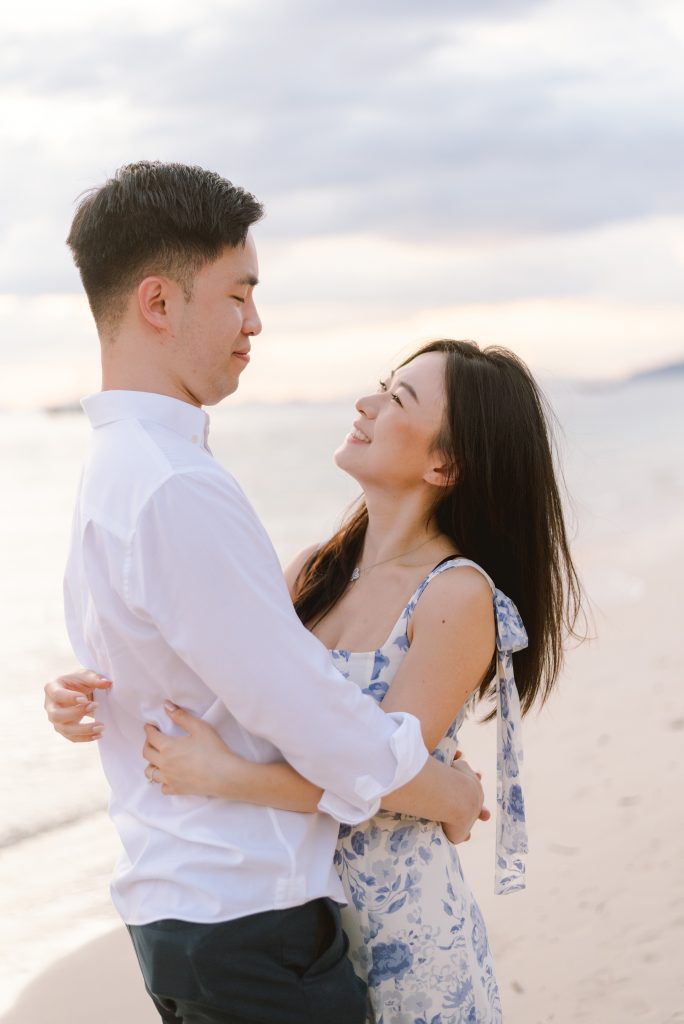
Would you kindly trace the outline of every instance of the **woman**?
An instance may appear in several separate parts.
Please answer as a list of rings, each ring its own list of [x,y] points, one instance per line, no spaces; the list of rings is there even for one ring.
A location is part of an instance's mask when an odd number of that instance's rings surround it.
[[[452,760],[467,704],[493,699],[498,722],[496,891],[509,892],[523,887],[526,837],[520,778],[520,713],[545,700],[559,675],[564,633],[572,632],[579,608],[579,583],[570,557],[542,397],[527,368],[511,353],[499,348],[480,350],[474,343],[444,340],[424,345],[370,395],[357,402],[358,418],[334,460],[363,486],[363,501],[331,540],[300,553],[286,573],[298,616],[329,649],[338,667],[388,710],[412,711],[420,719],[426,744],[442,760]],[[391,796],[377,815],[362,826],[342,827],[335,860],[349,903],[343,914],[354,969],[368,980],[372,1019],[381,1024],[500,1022],[501,1008],[485,927],[477,905],[463,877],[456,850],[438,824],[393,813]],[[321,792],[283,763],[260,766],[234,756],[207,724],[174,707],[168,714],[188,735],[172,738],[147,725],[147,776],[167,793],[212,794],[290,809],[315,811]]]

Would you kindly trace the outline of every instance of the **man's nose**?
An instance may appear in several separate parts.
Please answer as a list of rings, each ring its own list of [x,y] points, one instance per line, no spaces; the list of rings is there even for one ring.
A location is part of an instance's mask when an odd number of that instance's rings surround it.
[[[242,333],[251,336],[255,336],[261,333],[262,327],[261,321],[255,306],[252,303],[252,307],[247,312],[243,322]]]
[[[257,313],[248,319],[243,326],[243,334],[249,334],[251,338],[258,334],[261,334],[261,322]]]

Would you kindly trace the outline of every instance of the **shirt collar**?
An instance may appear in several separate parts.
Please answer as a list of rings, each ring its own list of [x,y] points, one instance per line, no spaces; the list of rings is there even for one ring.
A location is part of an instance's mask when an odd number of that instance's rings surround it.
[[[209,426],[209,417],[203,409],[171,397],[155,393],[124,390],[108,390],[91,395],[82,399],[81,404],[88,417],[93,428],[124,419],[135,419],[155,422],[169,428],[193,443],[207,445]]]

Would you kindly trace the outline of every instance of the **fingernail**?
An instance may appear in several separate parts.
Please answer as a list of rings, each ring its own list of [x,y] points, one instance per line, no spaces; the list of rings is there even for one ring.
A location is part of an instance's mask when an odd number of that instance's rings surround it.
[[[80,695],[75,698],[75,703],[80,704],[85,704],[89,703],[89,698],[84,695]]]
[[[174,712],[178,710],[178,706],[173,703],[169,701],[164,701],[164,708],[169,712]]]
[[[96,723],[91,727],[91,731],[95,734],[96,733],[102,733],[104,729],[104,725],[101,723]]]
[[[94,713],[98,707],[97,703],[96,702],[92,702],[88,705],[87,709],[87,713]]]

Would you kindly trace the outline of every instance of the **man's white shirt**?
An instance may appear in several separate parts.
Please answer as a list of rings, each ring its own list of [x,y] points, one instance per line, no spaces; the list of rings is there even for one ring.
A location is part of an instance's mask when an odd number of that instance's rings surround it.
[[[363,822],[377,811],[381,796],[413,779],[428,758],[417,719],[407,714],[387,714],[333,667],[328,651],[298,622],[272,544],[237,482],[209,455],[208,418],[203,410],[163,395],[111,390],[82,400],[94,434],[80,485],[65,580],[65,611],[70,640],[80,662],[113,680],[112,692],[98,697],[105,732],[98,745],[111,791],[110,812],[124,847],[111,884],[114,903],[127,924],[143,924],[165,918],[214,923],[327,896],[345,901],[332,863],[339,822]],[[172,700],[212,724],[236,753],[257,762],[285,760],[324,790],[317,815],[289,812],[215,798],[166,796],[144,777],[143,724],[150,721],[169,734],[176,731],[163,709],[164,700]]]

